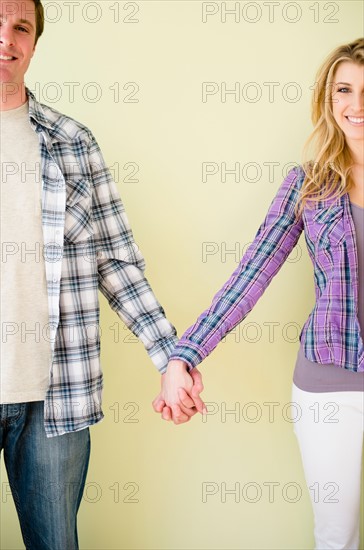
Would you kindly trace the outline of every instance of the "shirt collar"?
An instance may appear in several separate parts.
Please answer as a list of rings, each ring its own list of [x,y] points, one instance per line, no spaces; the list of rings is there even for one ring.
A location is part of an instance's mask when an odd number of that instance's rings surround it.
[[[58,141],[65,142],[69,141],[69,137],[65,132],[61,130],[61,126],[59,124],[55,124],[46,113],[43,105],[38,102],[34,94],[26,87],[26,92],[28,97],[29,107],[29,115],[30,123],[33,129],[38,133],[46,130],[48,134],[52,141]]]
[[[53,129],[51,124],[47,118],[43,110],[42,106],[36,99],[33,93],[26,87],[26,92],[28,97],[29,107],[29,117],[31,121],[37,125],[44,127],[50,130]]]

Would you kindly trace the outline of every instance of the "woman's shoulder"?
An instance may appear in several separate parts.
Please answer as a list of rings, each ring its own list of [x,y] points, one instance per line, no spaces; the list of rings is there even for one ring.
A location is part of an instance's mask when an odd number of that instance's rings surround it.
[[[308,163],[305,165],[301,164],[297,165],[294,166],[291,171],[292,172],[299,178],[303,178],[306,176],[308,165],[309,167]]]
[[[305,178],[306,174],[305,170],[303,166],[304,165],[295,165],[287,172],[283,185],[289,185],[290,187],[293,186],[298,189],[300,189],[301,188]]]

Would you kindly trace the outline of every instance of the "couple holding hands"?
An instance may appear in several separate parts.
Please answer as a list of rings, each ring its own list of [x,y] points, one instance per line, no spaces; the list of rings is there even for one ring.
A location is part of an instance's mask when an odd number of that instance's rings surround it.
[[[189,421],[197,412],[204,413],[202,376],[196,367],[214,350],[223,337],[247,316],[288,257],[303,231],[314,272],[316,303],[302,329],[292,388],[292,400],[300,405],[304,415],[294,427],[300,448],[307,484],[333,482],[339,487],[337,503],[313,502],[316,549],[359,549],[360,501],[360,480],[362,464],[364,380],[364,38],[339,46],[325,60],[317,74],[317,87],[312,102],[313,131],[308,141],[314,152],[309,159],[289,172],[279,188],[253,240],[230,278],[216,294],[211,304],[178,341],[174,326],[168,321],[144,274],[144,258],[135,243],[118,191],[91,131],[80,123],[39,102],[24,84],[24,77],[44,28],[44,12],[41,0],[0,0],[1,166],[29,166],[25,183],[18,171],[2,170],[1,195],[1,241],[14,244],[12,255],[1,263],[1,321],[9,326],[46,326],[48,338],[20,340],[15,332],[2,344],[0,403],[1,414],[0,443],[26,547],[30,550],[69,550],[78,549],[77,516],[87,474],[90,452],[89,427],[104,418],[101,406],[103,379],[100,364],[100,343],[97,336],[87,337],[87,328],[99,325],[98,289],[127,326],[141,340],[162,376],[162,389],[152,405],[164,420],[179,424]],[[338,423],[314,423],[308,409],[315,402],[337,402],[341,419]],[[15,245],[26,242],[29,247],[41,242],[46,254],[22,261]],[[49,499],[49,490],[56,481],[61,488],[73,484],[72,498],[62,490],[57,499]]]

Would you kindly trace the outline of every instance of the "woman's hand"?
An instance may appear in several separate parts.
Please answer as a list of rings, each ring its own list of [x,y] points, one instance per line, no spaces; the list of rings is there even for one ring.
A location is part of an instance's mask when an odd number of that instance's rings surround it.
[[[162,377],[161,382],[162,388],[160,393],[153,402],[153,407],[156,412],[161,413],[162,418],[169,421],[172,420],[176,424],[180,424],[189,421],[192,416],[199,412],[203,415],[206,411],[206,407],[199,395],[203,390],[203,386],[201,373],[195,367],[189,374],[187,364],[180,360],[171,360],[168,365],[167,371]]]

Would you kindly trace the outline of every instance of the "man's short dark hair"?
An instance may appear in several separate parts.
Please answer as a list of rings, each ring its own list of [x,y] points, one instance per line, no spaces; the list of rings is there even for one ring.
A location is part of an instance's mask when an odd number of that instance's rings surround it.
[[[35,10],[36,28],[35,45],[42,34],[44,29],[44,9],[41,0],[33,0],[35,5]]]

